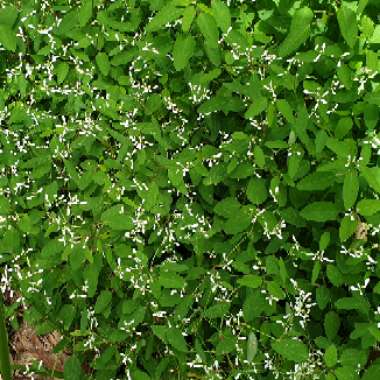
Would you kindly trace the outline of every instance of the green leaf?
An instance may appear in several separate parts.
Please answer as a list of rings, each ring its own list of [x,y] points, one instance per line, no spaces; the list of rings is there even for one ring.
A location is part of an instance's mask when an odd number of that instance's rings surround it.
[[[19,14],[18,9],[13,6],[3,6],[0,10],[0,25],[4,25],[2,26],[7,27],[10,29],[14,28]]]
[[[339,316],[336,312],[332,311],[330,311],[325,315],[324,320],[324,328],[327,338],[331,341],[333,341],[336,337],[338,333],[341,324]]]
[[[196,43],[194,38],[190,35],[186,36],[182,35],[178,35],[174,45],[173,52],[174,66],[177,71],[183,70],[188,64],[190,59],[195,51]]]
[[[370,367],[366,369],[362,377],[361,376],[361,380],[378,380],[380,371],[380,364],[377,362],[376,362],[370,366]]]
[[[265,146],[271,149],[287,149],[288,147],[288,143],[284,141],[280,140],[276,140],[272,141],[269,141],[265,142]]]
[[[205,310],[204,314],[205,318],[212,319],[224,317],[225,315],[228,311],[230,307],[230,304],[225,302],[221,302],[214,305]]]
[[[255,162],[261,169],[265,167],[265,164],[266,160],[265,155],[261,147],[257,145],[256,145],[253,150],[254,158]]]
[[[250,332],[249,336],[248,334],[247,345],[247,359],[248,363],[251,363],[256,355],[257,353],[258,347],[258,343],[257,338],[254,332]]]
[[[278,282],[274,281],[268,281],[267,284],[267,288],[269,293],[273,296],[279,299],[284,299],[286,296],[285,292],[282,289]]]
[[[294,124],[295,122],[295,118],[293,114],[293,110],[288,101],[284,99],[281,99],[276,102],[276,106],[281,113],[289,123]]]
[[[342,352],[339,359],[341,365],[344,366],[350,366],[358,368],[359,366],[364,368],[365,364],[366,364],[368,359],[368,355],[366,352],[359,349],[351,348],[347,348],[342,350]]]
[[[107,54],[103,52],[101,52],[97,54],[95,59],[101,73],[105,76],[106,76],[109,74],[110,68],[110,63]]]
[[[132,371],[132,378],[136,380],[151,380],[151,378],[147,373],[142,371],[138,369]]]
[[[179,329],[172,327],[166,332],[166,338],[169,344],[175,349],[182,352],[187,352],[188,350],[186,342],[182,334]]]
[[[11,206],[9,201],[4,195],[0,195],[0,215],[8,215],[11,211]]]
[[[11,50],[9,51],[15,52],[16,51],[17,43],[18,39],[17,39],[15,31],[8,27],[3,25],[0,25],[0,42],[6,50]]]
[[[339,269],[335,266],[331,264],[328,264],[326,269],[326,273],[329,280],[333,285],[337,287],[341,286],[344,282],[344,278],[342,274]]]
[[[326,249],[330,243],[331,236],[330,232],[326,231],[324,232],[323,232],[319,240],[319,250],[322,251],[326,250]]]
[[[345,118],[340,118],[337,124],[335,131],[335,136],[339,139],[343,138],[352,128],[353,126],[353,122],[351,118],[352,117],[343,117]],[[347,88],[352,86],[346,86],[347,82],[349,79],[344,77],[343,82]]]
[[[183,13],[182,24],[182,31],[185,33],[187,33],[190,29],[192,23],[195,17],[196,13],[196,11],[194,7],[192,6],[188,6]]]
[[[324,201],[315,202],[311,203],[305,207],[300,211],[300,215],[307,220],[315,221],[320,222],[324,222],[330,220],[334,220],[338,217],[339,210],[335,204],[331,202]]]
[[[41,257],[45,258],[46,259],[56,259],[62,251],[64,246],[62,245],[64,244],[56,240],[48,240],[45,244],[41,251]]]
[[[376,199],[363,199],[358,202],[357,207],[357,212],[362,215],[365,216],[370,216],[380,211],[380,200]]]
[[[231,17],[229,7],[219,0],[212,0],[211,3],[211,7],[214,18],[215,19],[218,26],[225,34],[231,25]]]
[[[184,279],[184,278],[177,274],[172,272],[161,272],[159,278],[158,277],[159,284],[165,288],[169,288],[180,289],[184,288],[184,287],[186,283]]]
[[[181,168],[177,166],[172,166],[168,168],[168,177],[173,186],[177,189],[184,194],[188,193],[187,192],[186,186],[184,181],[183,178],[183,172]]]
[[[283,339],[276,341],[272,343],[272,347],[275,351],[288,360],[293,361],[297,363],[307,361],[309,354],[307,346],[299,340],[288,338],[283,338]]]
[[[112,207],[106,211],[102,213],[101,217],[101,221],[112,229],[116,231],[128,231],[132,229],[134,225],[132,221],[132,216],[126,215],[122,205],[117,205]]]
[[[321,130],[317,132],[315,141],[315,145],[316,153],[319,154],[322,152],[325,146],[328,139],[328,135],[327,134],[324,130]]]
[[[88,293],[89,297],[93,297],[95,294],[97,290],[99,275],[100,268],[102,264],[97,260],[95,260],[92,264],[86,267],[83,272],[84,279],[87,281],[89,289],[88,288]]]
[[[338,299],[335,303],[336,308],[339,310],[357,310],[364,313],[364,314],[368,314],[369,309],[369,305],[367,300],[361,295],[356,295],[352,297],[345,297]]]
[[[261,285],[262,281],[261,277],[257,275],[251,274],[247,274],[249,275],[245,275],[238,279],[237,282],[240,286],[245,286],[251,288],[257,288]]]
[[[166,343],[167,341],[166,334],[169,329],[167,326],[159,325],[154,325],[151,327],[154,334],[164,342]]]
[[[377,323],[373,323],[372,326],[369,327],[368,330],[372,335],[374,337],[375,337],[378,342],[380,341],[380,329],[378,327]]]
[[[315,261],[313,266],[311,279],[311,283],[314,285],[316,282],[318,278],[321,268],[321,262],[319,261]]]
[[[339,380],[356,380],[358,379],[358,375],[356,373],[355,367],[348,366],[344,366],[336,369],[335,372],[336,378]]]
[[[380,282],[379,280],[373,289],[373,293],[378,294],[380,294]]]
[[[226,197],[226,198],[217,203],[214,208],[214,212],[219,215],[224,217],[227,218],[233,217],[239,211],[241,207],[241,205],[237,199],[235,198],[230,197]]]
[[[81,380],[84,378],[80,362],[76,355],[71,355],[66,361],[65,359],[64,368],[64,379],[67,380]]]
[[[346,210],[350,209],[355,203],[359,192],[359,182],[356,170],[350,170],[345,176],[344,180],[343,189],[343,196],[344,206]]]
[[[337,10],[337,17],[339,26],[341,33],[347,44],[351,48],[353,48],[357,40],[358,30],[355,12],[345,3],[343,2],[341,7]]]
[[[338,139],[334,138],[328,138],[326,142],[326,146],[331,150],[339,157],[347,161],[347,157],[351,155],[351,156],[356,155],[356,145],[354,140],[347,139],[343,141],[339,141]]]
[[[339,237],[342,242],[346,241],[349,238],[355,233],[357,227],[358,221],[353,217],[346,215],[342,220],[340,224],[339,233]]]
[[[215,351],[217,356],[225,355],[232,352],[236,350],[237,338],[237,337],[233,335],[230,329],[226,329],[220,332],[219,333],[219,342],[216,347]]]
[[[150,211],[151,210],[159,203],[160,191],[158,186],[156,182],[153,182],[149,184],[148,189],[139,189],[138,192],[139,196],[143,199],[145,209]]]
[[[205,49],[205,51],[211,63],[216,66],[220,66],[221,64],[221,55],[218,46],[211,45],[208,41],[205,41],[204,47]]]
[[[321,286],[316,289],[316,297],[317,303],[320,309],[323,310],[325,309],[330,300],[330,293],[327,287]]]
[[[79,25],[82,27],[84,27],[92,17],[92,8],[93,0],[84,0],[78,10],[78,15]]]
[[[373,33],[371,38],[370,38],[369,42],[375,44],[379,44],[380,42],[380,25],[376,25],[376,26]]]
[[[364,10],[368,4],[368,2],[371,0],[359,0],[357,12],[359,14],[361,14]]]
[[[288,175],[292,178],[294,178],[297,174],[301,164],[302,160],[302,156],[297,154],[291,153],[293,154],[289,157],[288,158]]]
[[[337,350],[335,345],[330,345],[326,350],[325,354],[324,355],[324,360],[328,368],[329,367],[334,367],[337,363]]]
[[[366,180],[369,186],[378,193],[380,193],[380,168],[378,167],[366,168],[366,167],[361,169],[361,173]]]
[[[69,65],[65,62],[60,62],[55,69],[55,72],[57,76],[57,83],[59,84],[63,83],[69,71]]]
[[[279,266],[280,277],[282,281],[283,286],[285,286],[287,280],[289,276],[287,271],[286,266],[283,259],[281,257],[278,262]]]
[[[69,329],[75,316],[75,314],[76,310],[74,306],[70,304],[65,304],[61,308],[57,317],[58,320],[62,321],[65,330]]]
[[[267,100],[266,98],[261,96],[261,97],[256,98],[245,113],[244,116],[247,119],[256,117],[258,115],[265,110],[266,110],[267,106]]]
[[[380,106],[380,91],[375,91],[377,92],[372,92],[367,94],[365,97],[365,102],[366,100],[369,104],[374,105]],[[373,58],[374,60],[376,59],[374,58]]]
[[[208,113],[223,110],[225,105],[226,99],[220,97],[214,96],[216,97],[212,97],[201,104],[197,111],[200,113]]]
[[[334,181],[336,177],[333,173],[327,172],[315,172],[308,175],[300,180],[297,185],[297,189],[303,191],[318,191],[325,190],[333,185]]]
[[[347,65],[343,64],[337,69],[337,74],[338,78],[343,84],[346,88],[347,89],[351,89],[351,88],[353,84],[352,75],[352,71]],[[352,129],[352,119],[350,118],[344,118],[339,120],[337,127],[337,129],[339,125],[339,129],[348,128],[349,125],[350,125]],[[350,120],[350,124],[347,123],[349,123],[348,119]],[[339,138],[337,134],[335,135]]]
[[[224,231],[228,234],[235,235],[246,230],[251,224],[252,217],[251,216],[247,211],[247,209],[242,208],[232,216],[226,220],[223,227]]]
[[[103,290],[99,295],[95,304],[94,309],[97,314],[101,313],[108,307],[111,302],[112,298],[112,293],[108,290]]]
[[[268,195],[268,191],[265,182],[265,180],[260,178],[251,178],[248,184],[246,192],[247,198],[254,204],[262,204],[267,199]]]
[[[70,253],[70,263],[71,267],[74,271],[80,269],[86,258],[86,249],[79,245],[75,245],[77,246],[74,246]]]
[[[212,48],[218,48],[218,44],[219,34],[215,20],[211,15],[204,13],[200,13],[198,17],[197,18],[197,24],[201,32],[205,39],[205,42]]]
[[[184,9],[176,6],[174,2],[175,1],[171,1],[160,10],[151,20],[146,27],[146,32],[152,32],[160,30],[166,24],[177,20],[184,13]]]
[[[299,48],[308,38],[310,34],[310,25],[313,18],[313,12],[309,7],[304,7],[296,10],[292,18],[289,33],[281,44],[278,49],[278,53],[281,57],[285,57],[289,55]]]

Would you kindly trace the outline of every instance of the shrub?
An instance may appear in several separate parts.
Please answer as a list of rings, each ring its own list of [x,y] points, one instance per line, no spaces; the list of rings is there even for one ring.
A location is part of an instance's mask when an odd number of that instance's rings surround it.
[[[344,1],[316,0],[199,1],[183,0],[53,0],[4,1],[0,14],[1,72],[0,247],[3,291],[16,291],[16,300],[5,308],[13,329],[18,329],[20,314],[42,334],[57,330],[65,336],[57,349],[66,349],[71,355],[65,366],[64,379],[278,379],[375,380],[380,372],[379,355],[380,292],[379,235],[380,216],[379,119],[380,91],[379,83],[380,3],[376,0]]]

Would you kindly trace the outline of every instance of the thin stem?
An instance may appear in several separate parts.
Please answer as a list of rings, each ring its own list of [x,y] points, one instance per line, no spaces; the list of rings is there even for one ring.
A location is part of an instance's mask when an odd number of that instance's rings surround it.
[[[3,299],[0,294],[0,371],[4,380],[12,380],[12,373],[10,360],[10,356],[8,344],[8,340],[5,322],[5,317]]]

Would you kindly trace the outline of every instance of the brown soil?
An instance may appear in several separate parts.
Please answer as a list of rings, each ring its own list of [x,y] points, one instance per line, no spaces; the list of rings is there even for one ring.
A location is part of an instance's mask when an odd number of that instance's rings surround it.
[[[64,362],[67,356],[65,353],[53,353],[54,347],[60,342],[61,338],[60,334],[56,332],[51,333],[45,336],[38,336],[33,329],[24,322],[20,329],[15,333],[11,339],[10,345],[13,352],[13,360],[14,364],[23,365],[27,365],[37,361],[42,361],[44,369],[63,371]],[[21,374],[15,375],[14,380],[31,379],[22,374]],[[54,377],[46,378],[48,377],[34,376],[34,379],[51,379],[51,380],[55,379]]]

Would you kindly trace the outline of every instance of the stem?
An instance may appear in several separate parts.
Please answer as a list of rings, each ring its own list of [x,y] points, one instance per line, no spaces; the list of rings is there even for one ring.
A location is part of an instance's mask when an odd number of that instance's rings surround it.
[[[8,340],[5,322],[5,317],[3,299],[0,294],[0,371],[4,380],[12,380],[12,373],[10,361],[10,356],[8,344]]]

